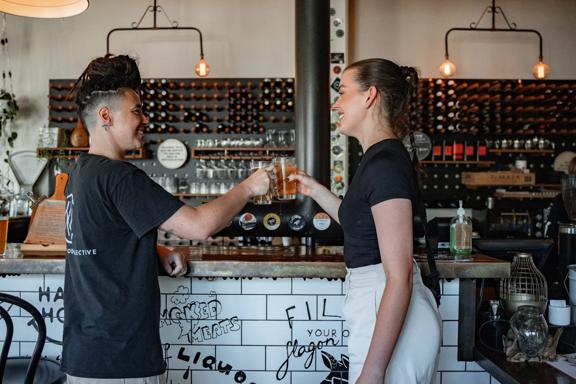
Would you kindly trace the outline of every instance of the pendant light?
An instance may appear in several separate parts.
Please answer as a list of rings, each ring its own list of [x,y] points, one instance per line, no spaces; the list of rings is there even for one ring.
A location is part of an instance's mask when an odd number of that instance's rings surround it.
[[[200,61],[195,65],[194,70],[197,76],[202,77],[206,77],[210,72],[210,67],[204,57],[202,32],[198,28],[192,27],[180,27],[177,21],[172,21],[161,6],[157,5],[157,0],[154,0],[153,5],[149,5],[140,18],[138,22],[133,22],[131,28],[116,28],[108,31],[106,44],[107,54],[110,54],[110,36],[115,32],[126,31],[140,31],[144,30],[148,31],[155,30],[191,30],[197,32],[199,36],[200,54]],[[163,13],[171,26],[169,27],[157,27],[157,13]],[[153,13],[153,27],[139,27],[148,12]]]
[[[492,0],[492,5],[487,7],[476,22],[470,23],[469,27],[462,27],[450,28],[445,34],[445,61],[439,66],[440,74],[444,77],[450,77],[456,72],[456,65],[450,60],[448,46],[448,37],[451,32],[459,31],[476,32],[512,32],[531,33],[536,34],[539,40],[539,60],[532,70],[533,74],[536,79],[545,79],[548,75],[550,69],[548,65],[543,62],[542,45],[542,36],[537,30],[531,29],[518,29],[516,23],[510,23],[501,7],[496,6],[496,0]],[[491,14],[491,28],[479,28],[478,26],[486,13]],[[496,28],[495,21],[496,14],[501,14],[501,15],[507,26],[507,28]]]
[[[0,12],[20,16],[38,18],[63,18],[77,15],[83,12],[89,7],[89,0],[0,0]]]

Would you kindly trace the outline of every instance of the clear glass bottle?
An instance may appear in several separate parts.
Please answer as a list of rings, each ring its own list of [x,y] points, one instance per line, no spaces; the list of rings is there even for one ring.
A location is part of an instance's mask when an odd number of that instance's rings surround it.
[[[472,252],[472,221],[469,217],[465,215],[465,211],[463,207],[463,203],[460,199],[456,217],[452,220],[450,228],[450,252],[452,256],[456,258],[469,256]]]

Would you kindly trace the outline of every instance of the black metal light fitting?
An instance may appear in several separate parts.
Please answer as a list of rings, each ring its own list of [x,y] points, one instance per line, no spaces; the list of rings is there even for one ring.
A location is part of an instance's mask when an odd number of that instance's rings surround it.
[[[499,32],[511,32],[532,33],[537,35],[539,40],[539,59],[537,64],[535,64],[532,71],[535,78],[540,79],[545,79],[549,73],[549,66],[543,62],[543,57],[542,48],[543,46],[541,34],[536,30],[532,29],[518,29],[516,23],[510,23],[501,7],[496,6],[496,1],[492,0],[492,5],[485,8],[479,19],[475,22],[471,22],[469,27],[462,27],[450,28],[445,34],[445,53],[444,57],[445,59],[440,66],[440,72],[443,77],[450,77],[456,72],[456,65],[450,60],[448,48],[448,38],[450,33],[458,31]],[[491,13],[491,28],[479,28],[478,26],[486,13]],[[496,14],[501,14],[506,24],[507,28],[496,28],[495,23]]]
[[[110,37],[114,32],[125,31],[139,31],[162,30],[190,30],[195,31],[199,34],[200,54],[200,60],[195,66],[195,73],[200,77],[204,77],[208,76],[210,69],[209,64],[205,61],[203,47],[203,40],[201,31],[195,27],[181,27],[177,21],[172,21],[162,7],[162,6],[157,5],[157,0],[154,0],[153,5],[149,5],[140,18],[138,22],[133,22],[131,28],[115,28],[109,31],[107,35],[106,50],[108,55],[110,52]],[[148,12],[153,12],[153,27],[140,27],[141,23]],[[157,13],[163,13],[171,26],[169,27],[157,27]]]

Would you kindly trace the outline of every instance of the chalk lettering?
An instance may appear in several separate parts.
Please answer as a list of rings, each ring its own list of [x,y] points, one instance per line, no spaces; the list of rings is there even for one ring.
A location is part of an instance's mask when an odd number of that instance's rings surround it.
[[[183,347],[181,347],[178,354],[178,359],[183,361],[188,362],[190,360],[190,356],[187,355],[183,352],[185,352],[185,348]]]
[[[330,315],[326,314],[326,307],[327,299],[325,298],[323,299],[323,303],[322,316],[325,317],[330,317],[339,318],[342,316],[334,315]]]
[[[203,359],[202,364],[203,368],[207,368],[211,370],[212,370],[216,369],[214,368],[216,361],[215,357],[211,356],[208,356]]]
[[[295,306],[291,306],[291,307],[285,309],[286,315],[287,315],[287,319],[289,324],[289,326],[292,330],[292,319],[294,319],[294,316],[291,316],[289,313],[289,311],[296,308]]]
[[[316,351],[328,346],[336,346],[337,344],[333,338],[327,338],[327,340],[315,342],[317,343],[311,342],[305,346],[298,346],[298,339],[288,341],[286,345],[286,358],[277,370],[276,375],[277,380],[282,380],[286,375],[289,369],[289,362],[291,357],[299,358],[307,354],[307,356],[303,368],[308,369],[314,361]]]

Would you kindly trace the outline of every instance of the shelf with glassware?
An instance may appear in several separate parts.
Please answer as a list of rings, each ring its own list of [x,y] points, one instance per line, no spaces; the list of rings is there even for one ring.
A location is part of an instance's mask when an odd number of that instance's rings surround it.
[[[493,155],[514,154],[537,155],[545,155],[554,154],[554,149],[489,149],[488,152]]]
[[[205,147],[199,147],[193,148],[191,157],[196,159],[213,160],[237,159],[242,160],[271,160],[272,158],[284,155],[293,155],[295,149],[292,147],[243,147],[239,148],[231,147],[213,147],[209,148]]]
[[[73,159],[77,157],[82,153],[87,153],[90,147],[40,147],[36,149],[37,156],[40,157],[55,159]],[[129,152],[126,157],[128,159],[144,159],[148,158],[148,154],[144,147],[139,149]]]

